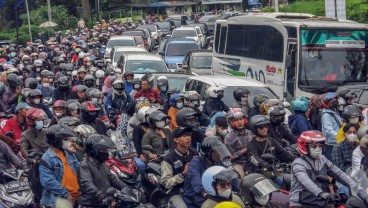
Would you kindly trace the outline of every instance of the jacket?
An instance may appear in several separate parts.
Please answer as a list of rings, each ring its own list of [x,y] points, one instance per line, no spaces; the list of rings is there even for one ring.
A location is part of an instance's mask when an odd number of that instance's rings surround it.
[[[340,143],[335,146],[334,147],[332,151],[332,160],[331,162],[345,172],[346,172],[347,169],[352,166],[352,157],[353,151],[356,147],[358,144],[359,143],[354,143],[354,145],[352,147],[348,141],[344,140],[344,141]]]
[[[56,88],[54,91],[53,102],[57,101],[58,100],[62,100],[67,101],[74,98],[73,97],[73,96],[70,88],[68,87],[67,89],[63,90],[59,89],[61,88]]]
[[[236,158],[232,160],[233,164],[239,164],[244,165],[248,163],[247,156],[247,154],[241,154],[241,150],[248,147],[247,146],[248,144],[254,136],[252,132],[244,128],[244,132],[242,135],[239,130],[235,129],[230,130],[230,131],[226,136],[224,140],[224,143],[228,146],[231,151],[231,152],[235,157]]]
[[[3,132],[8,132],[12,131],[13,133],[12,137],[11,135],[10,137],[16,141],[19,145],[21,139],[21,135],[28,127],[26,123],[22,124],[24,129],[24,130],[21,129],[16,116],[14,116],[14,117],[8,120],[5,124],[4,129],[3,127]]]
[[[113,187],[119,190],[123,189],[126,185],[114,174],[111,173],[108,167],[104,163],[100,163],[95,160],[88,157],[83,160],[80,164],[78,171],[78,179],[80,186],[81,196],[79,202],[82,206],[95,207],[101,207],[103,206],[99,200],[100,194],[106,194],[107,188]]]
[[[258,115],[260,115],[261,114],[259,108],[254,107],[252,108],[251,108],[249,113],[248,116],[248,120],[250,120],[253,116]]]
[[[82,118],[80,119],[82,124],[86,124],[91,126],[95,129],[98,134],[101,134],[106,135],[107,131],[107,128],[104,122],[98,119],[96,119],[94,123],[91,123]]]
[[[304,114],[301,114],[297,113],[299,114],[290,115],[288,119],[288,124],[291,132],[294,136],[299,137],[303,132],[308,130],[312,130],[312,127]]]
[[[150,89],[146,91],[142,89],[140,90],[134,95],[134,99],[136,99],[140,97],[145,97],[152,103],[157,103],[162,104],[163,102],[161,98],[157,92],[155,90],[151,89]],[[151,99],[154,98],[157,100],[154,102],[152,102]]]
[[[292,164],[291,187],[289,197],[290,195],[290,206],[298,206],[303,207],[303,204],[299,201],[301,195],[309,193],[311,196],[315,196],[315,199],[318,199],[318,196],[323,190],[321,185],[316,183],[316,179],[317,173],[323,175],[327,175],[327,172],[331,172],[338,180],[346,184],[351,186],[355,186],[355,182],[341,170],[336,166],[331,163],[324,155],[321,155],[318,160],[314,161],[309,157],[303,156],[295,160]]]
[[[357,174],[360,169],[362,164],[363,158],[365,158],[365,156],[363,152],[361,150],[360,145],[353,150],[352,157],[352,170],[351,175],[352,177],[356,177]]]
[[[9,169],[11,169],[13,164],[16,168],[23,169],[27,168],[26,167],[26,163],[21,161],[14,153],[11,149],[6,143],[1,140],[0,141],[0,172]]]
[[[268,136],[272,138],[278,142],[284,147],[289,146],[289,144],[293,144],[297,143],[297,137],[291,133],[288,127],[285,123],[275,124],[275,123],[271,121],[271,122],[269,125],[269,127]]]
[[[178,125],[176,121],[176,115],[179,110],[178,108],[174,107],[170,107],[169,111],[168,109],[168,114],[166,115],[170,116],[171,120],[171,123],[169,125],[170,130],[173,131],[178,127]]]
[[[114,91],[112,91],[107,95],[105,103],[106,109],[105,109],[108,115],[109,114],[111,109],[113,109],[121,113],[126,111],[126,107],[128,103],[132,102],[132,99],[129,94],[120,95],[114,94]]]
[[[16,90],[14,89],[7,88],[3,95],[2,96],[2,102],[5,106],[5,109],[8,110],[14,107],[18,104],[18,99],[19,95],[16,94]]]
[[[62,162],[60,158],[56,156],[55,152],[50,148],[43,154],[41,159],[43,162],[39,165],[40,182],[43,187],[43,191],[41,200],[41,204],[45,206],[53,207],[55,205],[57,197],[68,198],[69,192],[61,184],[62,179],[64,174],[64,167]],[[67,162],[71,168],[75,175],[77,175],[77,171],[80,164],[76,157],[72,154],[64,150],[67,160]]]
[[[26,158],[29,154],[29,150],[33,149],[34,150],[38,152],[42,153],[46,152],[49,147],[49,145],[46,141],[46,129],[43,129],[40,131],[35,130],[31,128],[21,134],[21,142],[20,144],[22,156]]]
[[[189,168],[184,181],[184,186],[183,199],[186,204],[188,208],[197,208],[201,207],[201,206],[204,201],[203,195],[205,192],[205,190],[202,185],[202,176],[205,171],[206,170],[210,167],[218,165],[220,166],[224,166],[222,162],[218,161],[212,164],[209,164],[206,160],[204,156],[200,156],[192,159],[189,165]]]
[[[336,140],[338,144],[342,142],[346,139],[344,133],[343,128],[345,127],[346,123],[347,122],[344,122],[339,130],[338,129]],[[359,127],[363,126],[363,123],[362,122],[358,122]],[[362,138],[357,138],[360,139]]]
[[[165,150],[172,149],[173,149],[173,144],[171,136],[171,133],[169,129],[164,128],[165,135],[165,139],[162,138],[156,131],[157,130],[150,130],[145,133],[142,140],[142,146],[147,145],[151,145],[153,149],[153,152],[146,150],[142,150],[142,153],[147,156],[150,154],[163,154]]]
[[[230,109],[221,99],[209,97],[206,101],[203,106],[203,113],[208,116],[213,116],[212,114],[219,111],[223,111],[228,112]]]
[[[32,107],[41,109],[42,110],[45,112],[49,119],[52,119],[53,118],[53,114],[50,109],[49,107],[42,103],[40,103],[40,104],[32,106]]]
[[[39,84],[38,88],[41,92],[43,97],[45,98],[48,97],[53,97],[55,88],[53,87],[51,87],[45,88],[40,85]]]
[[[132,84],[128,83],[125,81],[124,80],[125,90],[126,94],[130,94],[132,92],[133,88]]]
[[[337,112],[329,109],[323,109],[322,111],[321,120],[322,132],[325,136],[327,140],[326,143],[328,145],[334,145],[337,143],[336,139],[338,130],[339,130],[342,124],[341,118]],[[338,122],[336,122],[335,118],[336,118]],[[334,117],[332,116],[333,114],[334,116]]]
[[[236,100],[233,104],[232,108],[241,108],[246,114],[247,112],[247,116],[249,114],[250,110],[249,104],[244,104],[241,102],[237,101]]]
[[[137,114],[134,114],[133,116],[129,118],[127,126],[127,134],[128,138],[132,139],[134,136],[133,137],[133,132],[134,126],[140,124],[140,123],[137,117]]]

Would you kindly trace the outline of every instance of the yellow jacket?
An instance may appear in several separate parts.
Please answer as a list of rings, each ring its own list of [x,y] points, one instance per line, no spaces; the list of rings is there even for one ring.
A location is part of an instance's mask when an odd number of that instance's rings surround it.
[[[346,122],[344,122],[339,130],[338,129],[336,140],[337,138],[337,143],[340,143],[345,140],[345,136],[343,130],[344,126],[345,128]],[[363,126],[362,122],[359,122],[358,124],[360,127]]]

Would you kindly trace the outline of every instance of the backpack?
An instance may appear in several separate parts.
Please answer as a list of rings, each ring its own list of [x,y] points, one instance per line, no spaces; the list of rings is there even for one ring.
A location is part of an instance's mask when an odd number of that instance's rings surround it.
[[[322,132],[322,123],[321,119],[323,115],[324,114],[326,113],[330,115],[336,122],[341,128],[341,124],[342,125],[340,120],[338,120],[340,119],[336,117],[334,113],[330,112],[324,112],[320,111],[318,115],[318,131]]]

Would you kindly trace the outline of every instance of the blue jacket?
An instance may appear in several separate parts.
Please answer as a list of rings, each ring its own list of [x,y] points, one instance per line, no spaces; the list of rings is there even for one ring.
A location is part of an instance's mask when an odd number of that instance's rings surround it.
[[[342,122],[341,118],[337,112],[329,109],[323,109],[322,112],[321,120],[322,132],[325,136],[327,140],[326,143],[326,144],[330,145],[334,145],[337,144],[336,137],[337,137],[337,133],[340,128],[342,124]],[[335,121],[337,120],[338,122]]]
[[[130,94],[133,89],[133,88],[132,84],[128,83],[125,81],[124,82],[125,88],[125,92],[128,94]]]
[[[54,93],[54,87],[44,88],[40,85],[38,85],[37,89],[39,89],[41,91],[42,95],[44,98],[47,97],[53,97]]]
[[[125,93],[125,97],[124,95],[118,95],[114,94],[114,91],[111,92],[110,91],[106,98],[105,104],[105,108],[107,115],[110,113],[110,109],[114,109],[120,112],[121,113],[126,111],[126,108],[127,104],[133,101],[130,95]]]
[[[216,164],[211,165],[207,163],[204,156],[198,156],[200,157],[193,158],[190,163],[188,171],[185,178],[184,184],[184,188],[183,199],[186,204],[188,208],[200,208],[204,201],[204,199],[202,195],[205,191],[205,190],[202,185],[202,176],[206,169],[207,169],[212,166],[218,165],[223,166],[222,162],[220,161],[214,163]]]
[[[40,177],[40,182],[44,189],[43,190],[41,201],[41,204],[45,206],[52,207],[55,205],[57,197],[67,198],[69,194],[68,190],[64,188],[61,184],[62,179],[64,174],[64,167],[62,162],[60,158],[56,156],[55,152],[50,148],[42,155],[42,160],[46,163],[48,167],[47,167],[41,163],[39,167]],[[65,153],[67,158],[67,162],[75,174],[76,175],[80,164],[75,155],[68,153],[66,150]]]
[[[298,114],[290,115],[288,119],[289,129],[290,127],[291,132],[294,136],[299,137],[303,132],[308,130],[312,130],[312,128],[310,124],[305,115],[301,113],[296,113]]]

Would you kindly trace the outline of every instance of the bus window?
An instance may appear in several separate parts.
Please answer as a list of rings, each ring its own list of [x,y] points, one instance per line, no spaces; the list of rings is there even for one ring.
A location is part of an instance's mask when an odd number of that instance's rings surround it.
[[[225,45],[227,38],[226,34],[227,32],[227,27],[223,27],[225,26],[221,27],[220,41],[218,53],[220,54],[224,54]]]
[[[276,29],[272,27],[267,27],[267,31],[266,45],[264,52],[263,59],[272,61],[281,62],[283,61],[284,41],[282,34]]]
[[[215,37],[214,46],[215,51],[218,52],[218,48],[220,37],[220,31],[221,25],[219,24],[217,24],[216,27]]]

